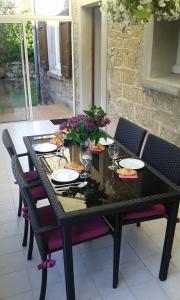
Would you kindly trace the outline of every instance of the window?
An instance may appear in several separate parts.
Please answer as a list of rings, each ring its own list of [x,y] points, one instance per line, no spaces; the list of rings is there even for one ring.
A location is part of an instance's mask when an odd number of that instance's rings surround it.
[[[175,96],[179,96],[180,92],[180,37],[180,21],[171,21],[173,22],[163,21],[159,22],[152,20],[150,24],[148,24],[145,31],[144,52],[144,61],[143,65],[144,73],[143,85],[148,88],[174,95]]]
[[[35,15],[40,16],[38,15],[51,16],[61,16],[61,15],[65,16],[69,16],[69,0],[50,0],[52,1],[44,0],[1,0],[0,14],[2,15],[4,14],[13,15],[28,14]]]
[[[48,21],[47,24],[47,41],[48,55],[49,71],[49,75],[58,78],[64,77],[69,78],[71,77],[71,24],[68,22]]]
[[[61,76],[61,72],[60,53],[60,23],[57,21],[48,21],[47,24],[47,37],[48,55],[49,67],[49,71],[60,77]]]

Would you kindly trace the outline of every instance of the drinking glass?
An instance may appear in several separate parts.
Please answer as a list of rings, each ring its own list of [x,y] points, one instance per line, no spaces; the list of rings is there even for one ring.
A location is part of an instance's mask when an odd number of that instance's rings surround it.
[[[113,143],[115,144],[109,145],[108,150],[109,155],[112,160],[112,164],[108,167],[109,169],[113,170],[117,169],[117,166],[115,164],[115,160],[118,156],[119,152],[119,148],[117,144]]]
[[[86,151],[80,151],[80,161],[84,167],[84,171],[81,175],[80,173],[80,178],[88,178],[90,176],[88,172],[88,167],[89,169],[92,158],[92,155],[90,151],[88,150],[84,150]]]
[[[65,157],[65,152],[64,154],[65,149],[66,149],[64,145],[64,141],[66,137],[66,135],[63,131],[61,134],[61,136],[62,144],[58,152],[59,152],[60,156]]]

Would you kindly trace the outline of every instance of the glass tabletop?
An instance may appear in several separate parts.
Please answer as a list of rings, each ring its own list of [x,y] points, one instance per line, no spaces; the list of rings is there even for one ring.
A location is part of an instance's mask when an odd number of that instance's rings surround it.
[[[49,153],[36,154],[51,184],[52,188],[56,194],[57,199],[65,212],[69,212],[79,210],[110,204],[123,202],[128,200],[162,195],[170,190],[170,186],[161,178],[149,169],[146,165],[141,169],[137,170],[137,178],[120,178],[116,171],[108,168],[111,163],[108,151],[108,147],[105,147],[105,150],[101,152],[92,152],[92,158],[90,172],[90,177],[86,179],[87,183],[83,188],[78,187],[79,183],[85,181],[79,177],[74,181],[72,183],[72,187],[67,187],[62,191],[58,190],[57,186],[62,186],[65,184],[61,182],[54,182],[51,178],[51,173],[61,168],[64,168],[67,163],[71,161],[79,163],[79,146],[72,144],[65,148],[65,152],[66,160],[63,158],[57,155],[57,151]],[[48,142],[52,136],[37,136],[35,137],[30,137],[31,144],[33,148],[38,144]],[[119,155],[116,161],[117,165],[122,158],[125,158],[130,155],[119,145]],[[76,186],[73,184],[78,182]]]

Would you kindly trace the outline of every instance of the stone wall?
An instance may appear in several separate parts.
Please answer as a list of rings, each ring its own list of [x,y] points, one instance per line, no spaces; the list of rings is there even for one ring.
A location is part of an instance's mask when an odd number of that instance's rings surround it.
[[[119,117],[122,116],[144,127],[150,132],[162,137],[179,146],[180,146],[180,98],[176,98],[167,94],[144,89],[142,85],[142,73],[143,51],[143,40],[144,32],[143,28],[135,28],[127,34],[120,33],[119,24],[109,24],[108,29],[107,76],[108,115],[112,121],[108,129],[110,134],[114,134]],[[79,4],[78,0],[72,0],[72,13],[74,25],[74,39],[75,73],[75,92],[77,112],[79,107],[79,67],[78,22],[77,5]]]
[[[24,83],[23,76],[22,63],[18,61],[19,62],[15,62],[7,63],[5,64],[0,66],[0,79],[4,79],[8,82],[12,84],[13,86],[17,88],[21,88],[22,87]],[[30,79],[31,81],[35,81],[35,75],[34,64],[29,64],[29,69]]]
[[[120,31],[118,24],[112,24],[109,26],[108,43],[108,92],[110,96],[109,103],[109,115],[112,121],[109,131],[112,135],[115,130],[118,118],[122,116],[137,123],[156,135],[160,136],[180,146],[180,99],[167,94],[145,89],[142,86],[142,73],[143,51],[143,28],[136,27],[128,33],[124,34]]]
[[[65,104],[67,106],[72,110],[73,108],[73,92],[72,79],[64,78],[58,79],[54,78],[49,75],[49,91],[51,99],[56,103],[61,102]]]
[[[74,53],[74,68],[75,86],[75,93],[76,109],[76,113],[79,113],[80,102],[80,98],[79,79],[79,41],[78,22],[78,1],[80,0],[72,0],[72,9],[73,27],[73,33],[74,41],[73,39]]]

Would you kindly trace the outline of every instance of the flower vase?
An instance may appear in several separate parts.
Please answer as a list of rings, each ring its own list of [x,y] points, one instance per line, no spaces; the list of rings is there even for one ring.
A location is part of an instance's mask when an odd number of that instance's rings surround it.
[[[90,143],[91,142],[90,139],[86,139],[86,140],[80,143],[80,151],[85,151],[89,149]]]

